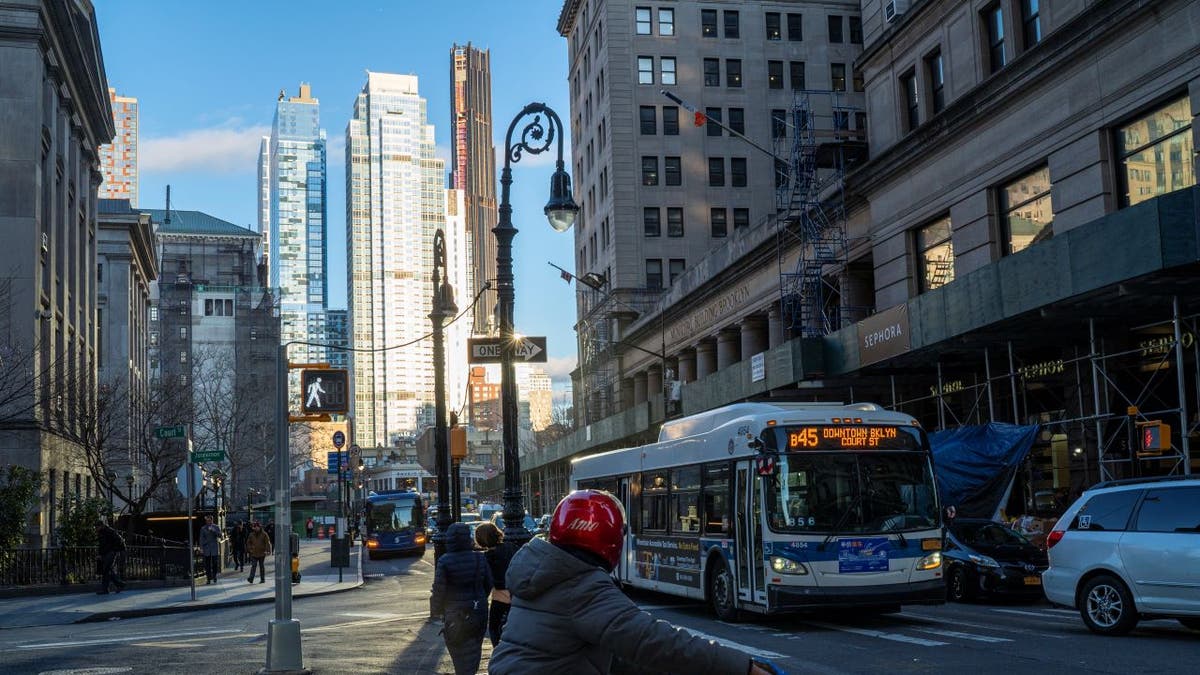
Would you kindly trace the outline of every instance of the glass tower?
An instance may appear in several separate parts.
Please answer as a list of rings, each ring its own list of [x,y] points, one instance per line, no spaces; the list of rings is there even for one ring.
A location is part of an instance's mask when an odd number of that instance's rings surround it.
[[[281,341],[323,342],[326,338],[325,319],[327,300],[327,218],[326,187],[327,165],[325,131],[320,128],[318,99],[312,97],[310,85],[301,83],[298,97],[288,97],[280,91],[269,141],[260,150],[260,176],[266,179],[265,189],[259,188],[260,200],[265,199],[267,204],[260,206],[260,216],[269,218],[264,233],[269,236],[269,264],[270,286],[279,288],[281,295]],[[291,361],[316,362],[325,360],[325,350],[319,347],[295,347],[288,351]]]
[[[350,343],[357,349],[393,348],[383,352],[356,351],[351,355],[353,428],[354,442],[365,447],[391,445],[397,440],[433,423],[432,341],[423,338],[430,330],[432,254],[434,232],[446,222],[445,162],[435,155],[434,127],[427,123],[427,101],[418,94],[418,77],[371,72],[356,99],[346,133],[347,198],[347,261]]]

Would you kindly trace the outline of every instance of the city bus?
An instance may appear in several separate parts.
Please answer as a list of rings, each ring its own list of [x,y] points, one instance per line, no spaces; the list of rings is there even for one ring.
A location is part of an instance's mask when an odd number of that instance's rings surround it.
[[[629,523],[623,554],[614,575],[621,584],[706,601],[722,620],[734,620],[743,612],[766,614],[822,607],[855,607],[894,612],[903,604],[942,604],[945,598],[941,551],[944,533],[927,436],[914,418],[870,404],[777,403],[740,403],[664,423],[657,443],[612,451],[572,461],[572,487],[610,490],[624,505]]]
[[[385,554],[404,553],[423,554],[426,547],[425,508],[420,494],[413,490],[383,490],[370,492],[365,500],[366,516],[365,540],[369,558],[374,559]]]

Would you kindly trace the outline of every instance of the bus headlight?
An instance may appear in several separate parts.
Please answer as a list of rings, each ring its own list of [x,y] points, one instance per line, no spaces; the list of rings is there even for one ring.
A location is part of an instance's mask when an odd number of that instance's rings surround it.
[[[916,570],[923,571],[932,570],[941,567],[942,563],[942,556],[941,552],[934,552],[918,560],[916,566]]]
[[[770,561],[772,570],[777,573],[783,574],[805,575],[809,573],[806,568],[802,563],[780,556],[771,556]]]

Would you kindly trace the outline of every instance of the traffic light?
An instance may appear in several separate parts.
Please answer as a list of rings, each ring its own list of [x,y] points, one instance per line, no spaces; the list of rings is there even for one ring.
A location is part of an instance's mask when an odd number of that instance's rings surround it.
[[[1138,422],[1140,441],[1140,447],[1139,456],[1150,456],[1161,455],[1163,451],[1170,448],[1171,427],[1160,421]]]
[[[460,461],[465,459],[467,455],[467,441],[466,428],[456,426],[449,429],[450,451],[452,460]]]

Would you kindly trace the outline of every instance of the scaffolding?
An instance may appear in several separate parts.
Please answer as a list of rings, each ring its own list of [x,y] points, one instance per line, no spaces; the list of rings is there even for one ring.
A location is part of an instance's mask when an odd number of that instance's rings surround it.
[[[866,154],[864,129],[850,129],[851,118],[861,127],[861,109],[848,105],[845,92],[819,90],[796,90],[786,119],[773,119],[774,152],[776,159],[777,254],[780,278],[781,309],[785,327],[791,334],[805,337],[822,336],[839,329],[849,314],[844,306],[839,279],[847,264],[846,212],[843,186],[847,167]]]

